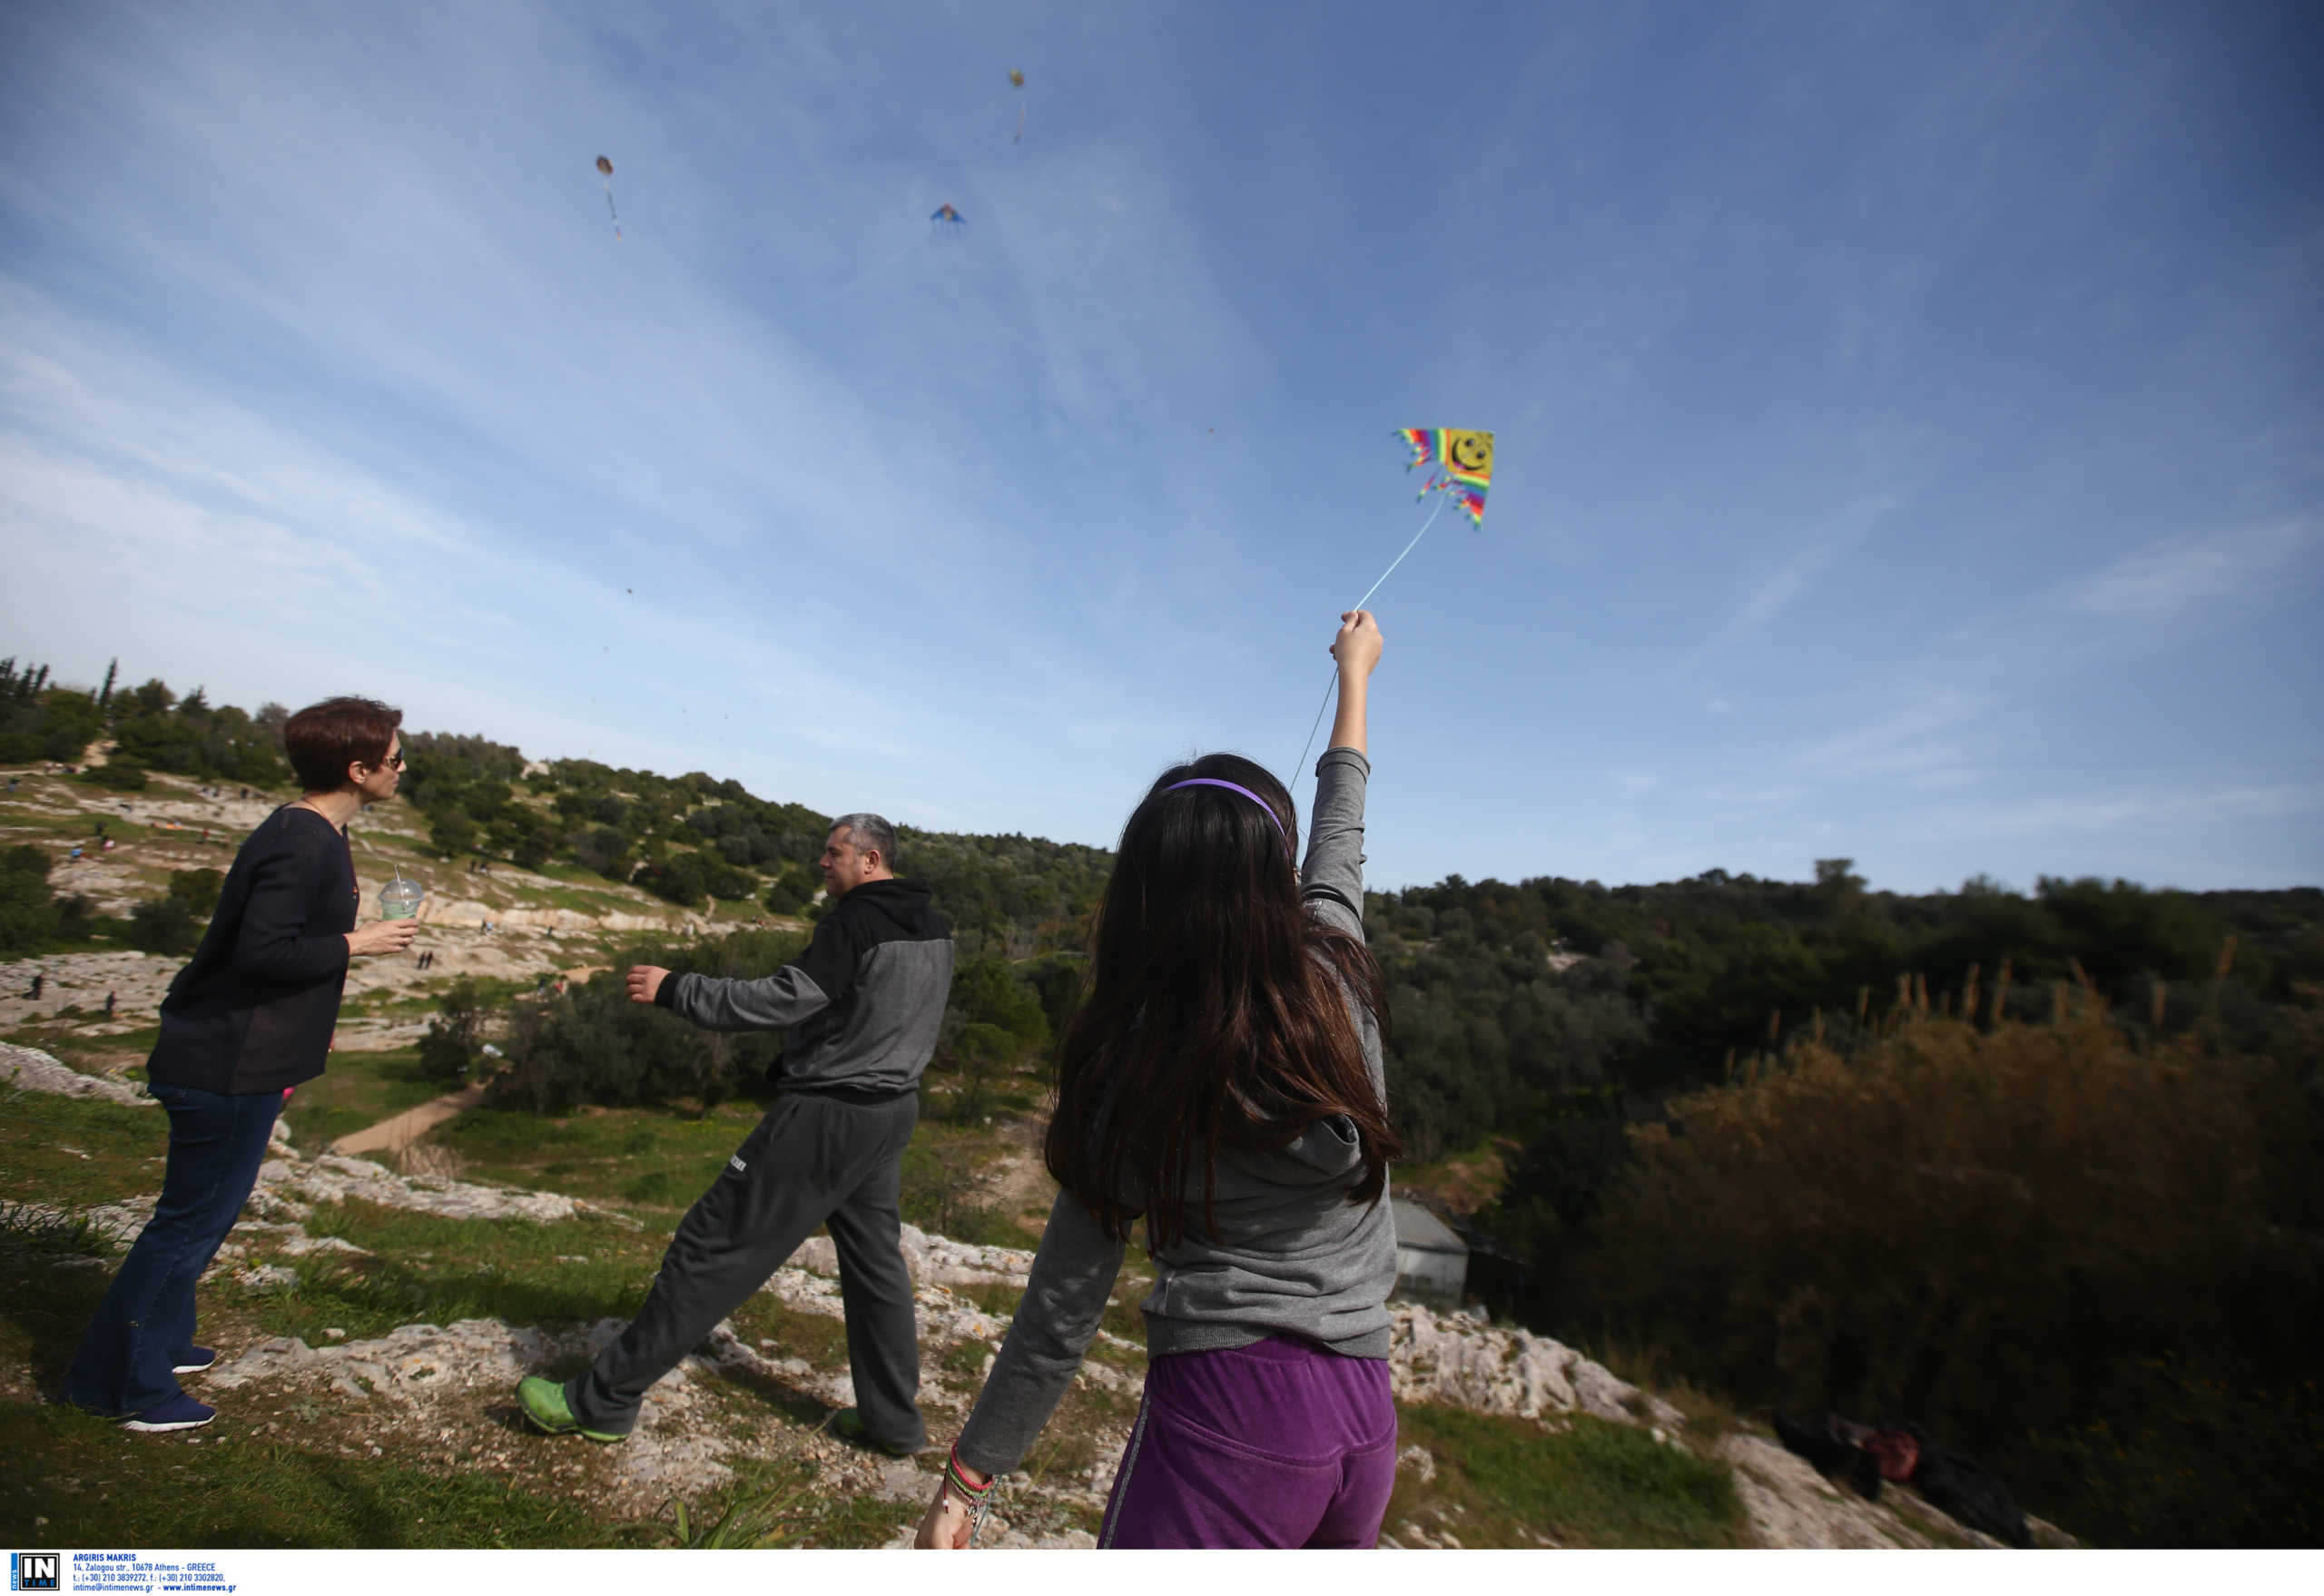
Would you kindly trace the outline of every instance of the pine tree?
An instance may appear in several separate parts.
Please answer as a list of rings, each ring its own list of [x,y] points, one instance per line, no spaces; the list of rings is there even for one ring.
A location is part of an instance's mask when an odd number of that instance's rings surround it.
[[[116,656],[109,662],[108,669],[96,702],[101,714],[108,708],[118,669],[118,661]]]

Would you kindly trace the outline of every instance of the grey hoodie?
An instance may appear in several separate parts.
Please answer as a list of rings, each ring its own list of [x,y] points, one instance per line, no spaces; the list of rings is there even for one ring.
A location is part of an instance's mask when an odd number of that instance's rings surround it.
[[[759,980],[720,979],[694,973],[665,980],[655,1000],[701,1027],[723,1030],[785,1029],[785,1048],[772,1075],[782,1089],[896,1097],[914,1089],[937,1044],[952,973],[954,947],[948,923],[932,909],[931,887],[921,881],[890,878],[863,882],[841,897],[820,921],[800,959]]]
[[[1396,1277],[1395,1243],[1387,1197],[1362,1206],[1347,1198],[1363,1176],[1356,1132],[1344,1118],[1319,1121],[1280,1153],[1221,1152],[1216,1169],[1216,1230],[1206,1229],[1198,1206],[1189,1206],[1182,1241],[1155,1256],[1157,1285],[1143,1301],[1149,1356],[1245,1345],[1282,1333],[1307,1337],[1344,1355],[1385,1359],[1390,1346],[1387,1298]],[[1125,1243],[1108,1240],[1093,1215],[1070,1193],[1059,1194],[1012,1326],[957,1446],[962,1461],[982,1473],[1013,1469],[1049,1420],[1092,1341],[1125,1256]],[[1362,842],[1368,761],[1354,749],[1334,747],[1321,757],[1302,890],[1311,913],[1362,939]],[[1373,1083],[1384,1100],[1384,1070],[1376,1017],[1351,992],[1345,994]]]

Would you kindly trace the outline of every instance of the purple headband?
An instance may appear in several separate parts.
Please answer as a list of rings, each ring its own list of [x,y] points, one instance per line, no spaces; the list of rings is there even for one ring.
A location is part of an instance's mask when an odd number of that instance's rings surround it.
[[[1199,777],[1184,780],[1162,790],[1166,793],[1186,787],[1202,785],[1222,788],[1239,794],[1259,805],[1284,841],[1287,860],[1291,855],[1291,845],[1280,819],[1268,803],[1255,793],[1236,783],[1216,778]]]

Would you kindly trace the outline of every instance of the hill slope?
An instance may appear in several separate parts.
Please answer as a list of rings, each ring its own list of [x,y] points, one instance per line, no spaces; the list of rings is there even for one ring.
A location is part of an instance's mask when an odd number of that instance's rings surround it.
[[[935,1484],[935,1457],[893,1461],[836,1442],[826,1424],[851,1392],[830,1243],[816,1237],[651,1395],[638,1433],[615,1448],[530,1434],[510,1399],[521,1374],[575,1372],[635,1307],[667,1238],[666,1226],[555,1191],[523,1191],[278,1146],[246,1216],[201,1288],[204,1330],[224,1355],[198,1387],[222,1408],[221,1424],[189,1436],[139,1437],[46,1403],[120,1246],[150,1215],[162,1129],[133,1087],[23,1048],[0,1049],[0,1281],[10,1306],[0,1332],[0,1398],[16,1443],[0,1466],[5,1522],[68,1542],[207,1545],[901,1545]],[[1384,1543],[1403,1547],[1672,1545],[1904,1546],[1990,1544],[1904,1491],[1872,1504],[1840,1493],[1761,1433],[1686,1414],[1554,1341],[1400,1303],[1392,1364],[1405,1442]],[[988,1544],[1089,1545],[1137,1406],[1145,1367],[1132,1273],[1059,1417],[1005,1490]],[[1007,1328],[1031,1254],[907,1231],[905,1247],[918,1286],[926,1409],[940,1440],[956,1431]]]

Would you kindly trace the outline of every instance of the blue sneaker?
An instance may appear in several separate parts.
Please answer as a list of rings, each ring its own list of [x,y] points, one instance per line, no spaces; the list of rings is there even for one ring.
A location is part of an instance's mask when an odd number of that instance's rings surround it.
[[[137,1433],[161,1433],[192,1429],[206,1425],[216,1416],[216,1410],[181,1392],[177,1396],[122,1422],[122,1428]]]
[[[218,1355],[214,1350],[199,1346],[191,1346],[183,1360],[173,1364],[172,1373],[178,1374],[199,1374],[206,1371],[215,1364]]]

